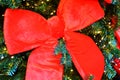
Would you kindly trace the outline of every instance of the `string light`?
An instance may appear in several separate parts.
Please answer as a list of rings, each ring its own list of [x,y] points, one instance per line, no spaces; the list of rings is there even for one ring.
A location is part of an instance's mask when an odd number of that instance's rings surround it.
[[[11,56],[12,60],[14,57],[15,56]]]
[[[70,72],[73,72],[73,69],[71,69]]]
[[[27,1],[26,6],[30,6],[30,5]]]
[[[106,46],[107,45],[103,45],[102,48],[105,48]]]
[[[1,59],[4,59],[4,56],[1,56]]]
[[[38,6],[39,5],[35,3],[34,6]]]
[[[102,37],[101,40],[104,40],[104,37]]]
[[[5,46],[3,50],[6,51],[7,50]]]
[[[51,12],[50,15],[53,15],[55,13]]]
[[[41,1],[41,4],[44,4],[44,1]]]
[[[51,0],[46,0],[48,2]]]
[[[4,17],[4,14],[1,15]]]

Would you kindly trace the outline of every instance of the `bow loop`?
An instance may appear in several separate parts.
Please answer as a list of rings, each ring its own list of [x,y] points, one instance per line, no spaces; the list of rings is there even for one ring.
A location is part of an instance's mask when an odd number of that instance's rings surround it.
[[[41,45],[39,44],[42,43],[49,38],[50,38],[51,34],[51,32],[49,28],[48,29],[48,25],[47,20],[46,20],[40,15],[31,11],[18,9],[11,10],[13,9],[7,9],[5,13],[4,28],[4,33],[5,41],[10,55],[25,51],[35,48]]]
[[[82,29],[88,26],[96,21],[100,19],[104,16],[104,12],[102,8],[100,6],[98,0],[61,0],[61,1],[58,8],[57,13],[58,16],[63,20],[64,20],[65,24],[65,31],[74,31]]]

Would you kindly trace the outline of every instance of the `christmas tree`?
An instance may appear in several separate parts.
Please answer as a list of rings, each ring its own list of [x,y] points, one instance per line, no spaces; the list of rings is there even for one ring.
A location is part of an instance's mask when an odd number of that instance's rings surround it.
[[[119,34],[120,26],[120,1],[118,0],[99,0],[99,4],[102,8],[104,11],[104,17],[90,25],[87,25],[87,27],[75,31],[75,32],[84,34],[92,38],[104,56],[105,65],[104,70],[104,72],[102,76],[102,80],[119,80],[120,70],[119,72],[120,65],[119,67],[120,61],[120,53],[119,40],[120,32]],[[57,9],[60,2],[59,0],[0,0],[0,43],[0,80],[23,80],[25,79],[26,71],[27,64],[30,53],[31,55],[32,50],[21,52],[20,54],[10,55],[9,54],[8,50],[6,47],[4,36],[4,32],[3,28],[4,24],[4,14],[7,8],[17,9],[21,9],[28,10],[35,12],[41,15],[45,18],[48,19],[57,14]],[[66,47],[66,43],[64,37],[60,38],[57,40],[59,41],[54,51],[56,55],[59,55],[59,53],[62,53],[61,64],[65,66],[64,67],[63,80],[82,80],[82,76],[79,74],[78,69],[76,69],[75,64],[73,64],[70,54]],[[90,79],[88,80],[92,80],[94,79],[94,75],[91,74],[88,78]],[[54,35],[55,37],[57,36],[55,35]]]

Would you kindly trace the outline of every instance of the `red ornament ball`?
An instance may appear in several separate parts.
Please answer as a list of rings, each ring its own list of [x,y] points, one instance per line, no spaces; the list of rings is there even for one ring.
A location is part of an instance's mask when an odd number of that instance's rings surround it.
[[[105,0],[106,3],[111,4],[112,2],[112,0]]]
[[[119,58],[115,58],[113,62],[114,64],[114,66],[113,66],[117,73],[120,75],[120,59]]]

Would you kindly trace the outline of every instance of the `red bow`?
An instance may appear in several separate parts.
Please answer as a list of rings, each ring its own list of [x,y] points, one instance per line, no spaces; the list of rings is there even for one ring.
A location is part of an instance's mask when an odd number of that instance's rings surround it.
[[[4,29],[4,33],[5,41],[8,51],[10,55],[16,54],[24,51],[31,50],[32,50],[28,60],[26,75],[26,80],[62,80],[63,71],[63,67],[60,63],[60,61],[61,55],[54,55],[54,50],[57,44],[57,39],[63,37],[65,38],[66,45],[67,49],[71,56],[74,64],[80,74],[84,80],[88,80],[87,79],[91,73],[94,77],[94,80],[100,80],[102,76],[104,69],[104,58],[101,52],[92,39],[86,35],[75,32],[74,31],[82,29],[93,23],[98,20],[104,16],[104,12],[103,11],[99,5],[98,0],[61,0],[57,11],[57,15],[47,20],[45,19],[40,15],[36,13],[26,10],[17,9],[11,10],[13,9],[7,9],[5,13]]]

